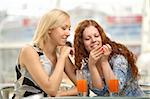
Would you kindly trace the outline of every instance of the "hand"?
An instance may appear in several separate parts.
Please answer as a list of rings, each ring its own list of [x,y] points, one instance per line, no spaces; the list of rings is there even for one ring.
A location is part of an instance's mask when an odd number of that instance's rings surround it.
[[[70,51],[70,55],[73,57],[75,53],[74,49],[73,47]]]
[[[70,52],[74,49],[73,48],[66,46],[61,46],[60,51],[60,56],[65,57],[69,56]]]
[[[90,51],[89,58],[89,62],[91,65],[95,65],[97,63],[98,59],[100,59],[102,56],[104,52],[103,53],[103,48],[99,45],[97,46],[92,50]]]
[[[103,44],[102,49],[103,55],[101,59],[101,60],[105,60],[108,59],[108,58],[112,51],[111,46],[108,44],[104,45]]]

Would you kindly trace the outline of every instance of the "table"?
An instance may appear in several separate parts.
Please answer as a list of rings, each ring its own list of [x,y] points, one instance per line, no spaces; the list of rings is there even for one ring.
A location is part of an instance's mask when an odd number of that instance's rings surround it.
[[[42,97],[42,95],[38,94],[40,95],[29,96],[31,97],[23,98],[24,99],[150,99],[150,96],[136,97],[81,97],[75,96],[71,96],[65,97],[67,96],[63,97]]]

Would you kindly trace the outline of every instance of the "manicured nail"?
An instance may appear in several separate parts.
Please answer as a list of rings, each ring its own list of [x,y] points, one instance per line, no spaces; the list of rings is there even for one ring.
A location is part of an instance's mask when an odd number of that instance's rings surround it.
[[[100,52],[104,52],[104,50],[102,46],[100,49]]]

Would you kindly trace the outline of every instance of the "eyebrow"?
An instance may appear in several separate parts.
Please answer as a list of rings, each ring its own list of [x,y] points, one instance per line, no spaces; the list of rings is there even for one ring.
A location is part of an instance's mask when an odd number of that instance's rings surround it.
[[[82,38],[86,38],[84,39],[89,38],[90,38],[90,36],[85,36]]]
[[[99,33],[95,32],[94,35],[101,35]],[[83,38],[91,37],[89,35],[85,37]]]
[[[71,25],[65,25],[69,28],[71,28]]]
[[[70,29],[71,25],[68,25],[66,24],[61,26],[69,27]]]

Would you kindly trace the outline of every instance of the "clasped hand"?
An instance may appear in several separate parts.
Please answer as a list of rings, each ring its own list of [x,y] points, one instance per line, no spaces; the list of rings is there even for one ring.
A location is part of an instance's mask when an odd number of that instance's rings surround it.
[[[100,45],[96,46],[93,50],[90,51],[89,58],[90,63],[95,64],[96,64],[99,59],[102,61],[105,60],[107,60],[112,50],[110,45],[108,44],[101,46]]]

